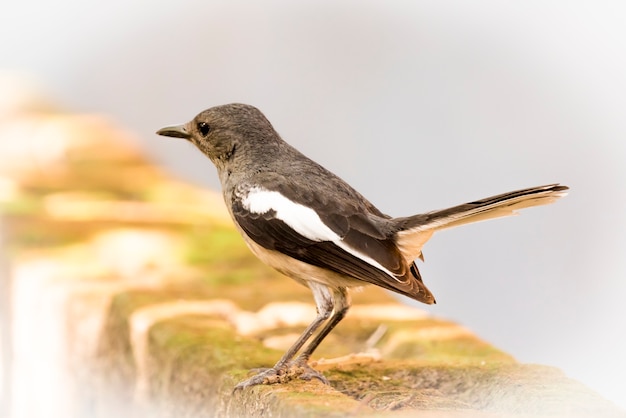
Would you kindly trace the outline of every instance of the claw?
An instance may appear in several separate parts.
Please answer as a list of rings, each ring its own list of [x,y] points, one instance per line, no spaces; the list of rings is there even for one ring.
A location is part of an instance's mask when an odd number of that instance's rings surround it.
[[[233,392],[257,385],[268,385],[280,383],[286,383],[296,378],[308,381],[313,379],[317,379],[324,384],[329,385],[329,381],[319,372],[314,369],[305,362],[296,360],[281,366],[276,365],[272,368],[266,369],[256,369],[261,371],[250,378],[241,382],[234,387]]]
[[[281,375],[280,371],[274,368],[270,368],[260,372],[256,374],[250,378],[241,382],[234,387],[234,392],[245,389],[252,386],[263,384],[268,384],[279,383],[281,379]]]
[[[330,382],[326,379],[322,373],[318,371],[307,365],[305,365],[304,369],[305,369],[299,377],[300,379],[304,380],[309,381],[313,379],[317,379],[321,382],[326,385],[330,385]]]

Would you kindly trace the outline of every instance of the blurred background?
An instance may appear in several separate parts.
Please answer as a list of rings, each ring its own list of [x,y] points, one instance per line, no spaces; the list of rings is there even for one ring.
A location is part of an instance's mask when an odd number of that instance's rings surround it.
[[[213,165],[187,143],[155,136],[154,131],[168,124],[186,122],[206,107],[235,101],[257,105],[286,140],[351,183],[383,211],[397,217],[432,210],[523,187],[561,181],[572,188],[570,195],[553,206],[524,211],[523,216],[464,227],[436,235],[425,248],[426,263],[420,265],[425,282],[437,297],[438,305],[423,308],[438,316],[458,321],[521,361],[555,366],[626,408],[626,396],[626,164],[626,3],[618,0],[486,1],[203,1],[183,0],[175,2],[130,1],[24,0],[0,5],[0,71],[33,79],[68,110],[104,114],[133,133],[152,158],[181,178],[216,189],[220,186]]]

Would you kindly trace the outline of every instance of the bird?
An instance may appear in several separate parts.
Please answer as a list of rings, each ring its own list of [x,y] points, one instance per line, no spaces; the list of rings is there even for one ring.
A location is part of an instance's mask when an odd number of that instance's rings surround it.
[[[260,260],[311,290],[317,311],[317,316],[273,367],[263,369],[235,386],[235,391],[262,384],[285,383],[294,379],[317,380],[329,385],[324,375],[309,365],[309,361],[316,348],[346,315],[351,305],[349,289],[370,285],[375,285],[426,304],[435,304],[435,298],[424,283],[416,263],[417,258],[423,259],[422,247],[437,231],[479,221],[513,215],[519,209],[551,203],[566,195],[569,187],[556,183],[513,191],[451,207],[406,217],[392,217],[383,213],[346,182],[284,141],[264,114],[254,106],[238,103],[210,107],[185,124],[165,127],[156,131],[158,135],[185,139],[194,145],[211,160],[217,170],[225,203],[233,222],[249,248]]]

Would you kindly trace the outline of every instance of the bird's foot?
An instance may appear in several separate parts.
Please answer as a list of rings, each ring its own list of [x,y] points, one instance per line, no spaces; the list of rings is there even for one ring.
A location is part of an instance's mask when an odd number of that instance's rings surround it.
[[[245,389],[249,387],[263,384],[268,385],[282,383],[286,383],[297,378],[308,381],[314,379],[318,379],[323,383],[329,385],[328,380],[319,372],[308,365],[305,360],[297,359],[283,365],[277,365],[268,369],[253,369],[260,371],[250,378],[241,382],[234,387],[234,392]]]
[[[292,379],[292,378],[287,367],[275,367],[266,369],[255,369],[260,371],[250,378],[238,383],[234,388],[234,392],[245,389],[249,387],[264,384],[262,385],[267,385],[279,383],[285,383]]]
[[[292,362],[290,367],[298,370],[299,374],[299,378],[303,380],[309,381],[313,379],[317,379],[326,385],[330,385],[329,381],[326,379],[322,373],[314,369],[310,366],[306,360],[298,358]]]

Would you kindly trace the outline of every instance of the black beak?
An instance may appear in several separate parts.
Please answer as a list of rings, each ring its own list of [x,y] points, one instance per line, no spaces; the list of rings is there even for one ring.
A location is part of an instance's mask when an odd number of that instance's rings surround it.
[[[176,126],[170,126],[160,129],[156,132],[158,135],[179,138],[190,139],[191,135],[187,132],[184,125],[180,125]]]

